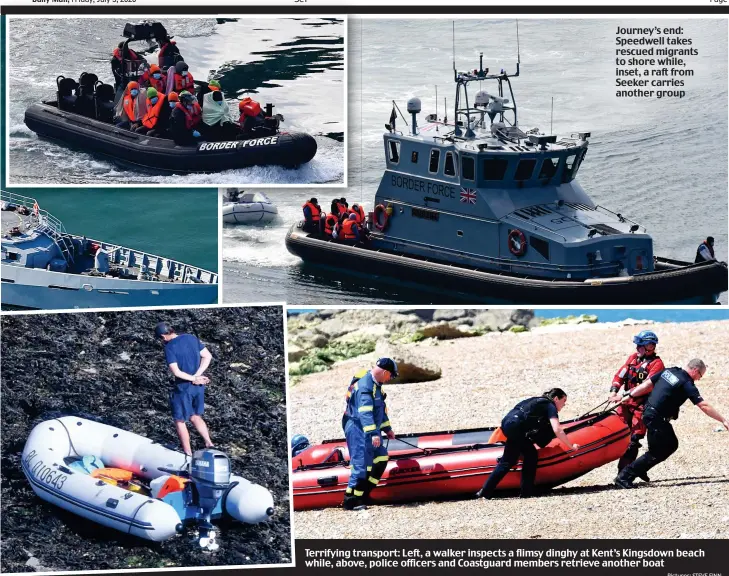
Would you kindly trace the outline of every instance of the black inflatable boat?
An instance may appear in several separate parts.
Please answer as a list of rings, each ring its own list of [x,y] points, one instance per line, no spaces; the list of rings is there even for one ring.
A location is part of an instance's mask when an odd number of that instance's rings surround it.
[[[270,135],[246,139],[220,142],[203,142],[188,146],[179,146],[172,140],[141,135],[71,111],[59,109],[56,101],[45,101],[31,106],[25,111],[25,124],[40,136],[60,141],[72,146],[109,156],[116,160],[147,167],[151,169],[181,173],[202,172],[212,172],[258,165],[280,165],[288,167],[296,167],[309,161],[316,155],[317,141],[309,134],[292,132],[280,132]]]
[[[426,259],[376,248],[377,233],[372,233],[372,241],[351,246],[309,233],[303,229],[305,223],[301,221],[292,226],[286,236],[286,246],[289,252],[308,262],[335,267],[345,273],[356,270],[421,284],[431,288],[460,293],[467,293],[492,300],[534,305],[541,304],[595,305],[654,304],[697,304],[716,303],[720,293],[727,291],[729,283],[727,263],[714,261],[693,264],[665,258],[656,258],[655,271],[643,274],[586,280],[549,280],[464,267],[433,259]]]

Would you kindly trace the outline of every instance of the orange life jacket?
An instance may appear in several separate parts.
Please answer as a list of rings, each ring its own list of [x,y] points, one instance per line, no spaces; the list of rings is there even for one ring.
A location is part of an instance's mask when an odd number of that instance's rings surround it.
[[[348,213],[348,209],[346,205],[340,202],[336,203],[338,210],[338,216],[340,217]]]
[[[357,237],[354,230],[357,225],[356,221],[352,220],[345,220],[342,224],[341,229],[342,227],[342,237],[345,239],[356,239]]]
[[[161,76],[159,80],[155,79],[150,73],[148,79],[149,85],[157,90],[159,94],[164,94],[166,91],[167,79],[165,74],[161,72]]]
[[[309,207],[311,214],[311,219],[315,222],[319,222],[321,215],[321,211],[317,206],[310,202],[306,202],[301,208]]]
[[[164,94],[159,94],[157,103],[152,106],[151,100],[147,98],[147,111],[141,123],[147,128],[151,130],[156,126],[162,106],[166,105],[166,98]]]
[[[174,75],[174,81],[175,91],[179,94],[181,91],[186,90],[191,93],[194,93],[194,81],[192,75],[188,72],[188,76],[183,76],[175,72]]]
[[[351,208],[346,212],[355,214],[357,218],[356,223],[360,224],[364,223],[365,219],[365,212],[362,206],[358,206],[359,210],[355,212],[355,210]]]
[[[331,213],[325,217],[324,233],[329,236],[331,236],[338,222],[337,216]]]
[[[137,107],[136,98],[132,97],[128,91],[124,96],[123,104],[123,108],[130,122],[135,122],[137,119]]]
[[[176,43],[177,42],[171,40],[171,41],[161,46],[160,50],[158,54],[158,64],[160,67],[164,65],[165,61],[165,54],[167,50],[171,45],[175,45]]]
[[[200,122],[202,113],[201,108],[197,102],[198,101],[193,101],[193,108],[192,112],[179,102],[176,104],[175,108],[183,111],[185,115],[186,119],[186,129],[192,129]]]

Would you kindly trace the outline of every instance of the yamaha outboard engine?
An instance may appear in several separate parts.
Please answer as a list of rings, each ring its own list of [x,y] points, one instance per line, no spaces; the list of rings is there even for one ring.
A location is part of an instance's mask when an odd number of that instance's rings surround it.
[[[215,542],[215,532],[210,522],[213,511],[230,486],[230,465],[228,456],[220,451],[213,449],[207,449],[194,452],[190,470],[190,478],[194,484],[198,498],[198,503],[200,510],[198,523],[200,531],[200,546],[215,551],[219,546]]]

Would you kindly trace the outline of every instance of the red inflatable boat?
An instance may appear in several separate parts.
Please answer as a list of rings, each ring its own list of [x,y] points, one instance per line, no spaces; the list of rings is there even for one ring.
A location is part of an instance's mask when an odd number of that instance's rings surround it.
[[[390,462],[378,486],[371,494],[371,500],[382,503],[472,496],[481,486],[503,452],[503,443],[489,444],[494,428],[410,435],[404,435],[388,443]],[[630,431],[617,415],[610,411],[599,414],[586,416],[562,424],[571,442],[581,446],[577,451],[566,452],[556,439],[538,451],[539,456],[536,485],[555,486],[576,478],[596,468],[619,458],[624,452],[629,442]],[[345,440],[331,440],[309,448],[293,458],[294,510],[303,510],[341,505],[350,473],[347,448]],[[519,488],[521,465],[517,464],[498,486],[499,491]]]

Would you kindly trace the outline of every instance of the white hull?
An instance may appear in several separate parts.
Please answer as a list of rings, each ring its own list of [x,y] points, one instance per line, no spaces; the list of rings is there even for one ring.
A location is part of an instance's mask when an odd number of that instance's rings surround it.
[[[105,424],[69,416],[37,424],[28,438],[22,456],[22,468],[34,491],[41,499],[107,527],[154,541],[162,541],[171,538],[182,526],[181,519],[173,507],[165,502],[106,483],[69,468],[64,463],[64,457],[73,456],[96,455],[109,467],[122,468],[150,481],[166,474],[157,468],[180,469],[186,462],[185,455],[154,443],[149,439]],[[225,511],[240,522],[256,523],[269,519],[268,509],[273,507],[273,499],[269,491],[238,476],[231,476],[231,482],[239,482],[230,491],[225,502]]]
[[[270,204],[256,202],[252,203],[228,203],[223,205],[223,219],[225,223],[232,224],[247,224],[268,223],[274,220],[277,215],[277,208]]]
[[[218,291],[218,284],[142,281],[64,273],[10,265],[2,265],[2,304],[37,309],[61,309],[119,307],[138,307],[217,303]]]

